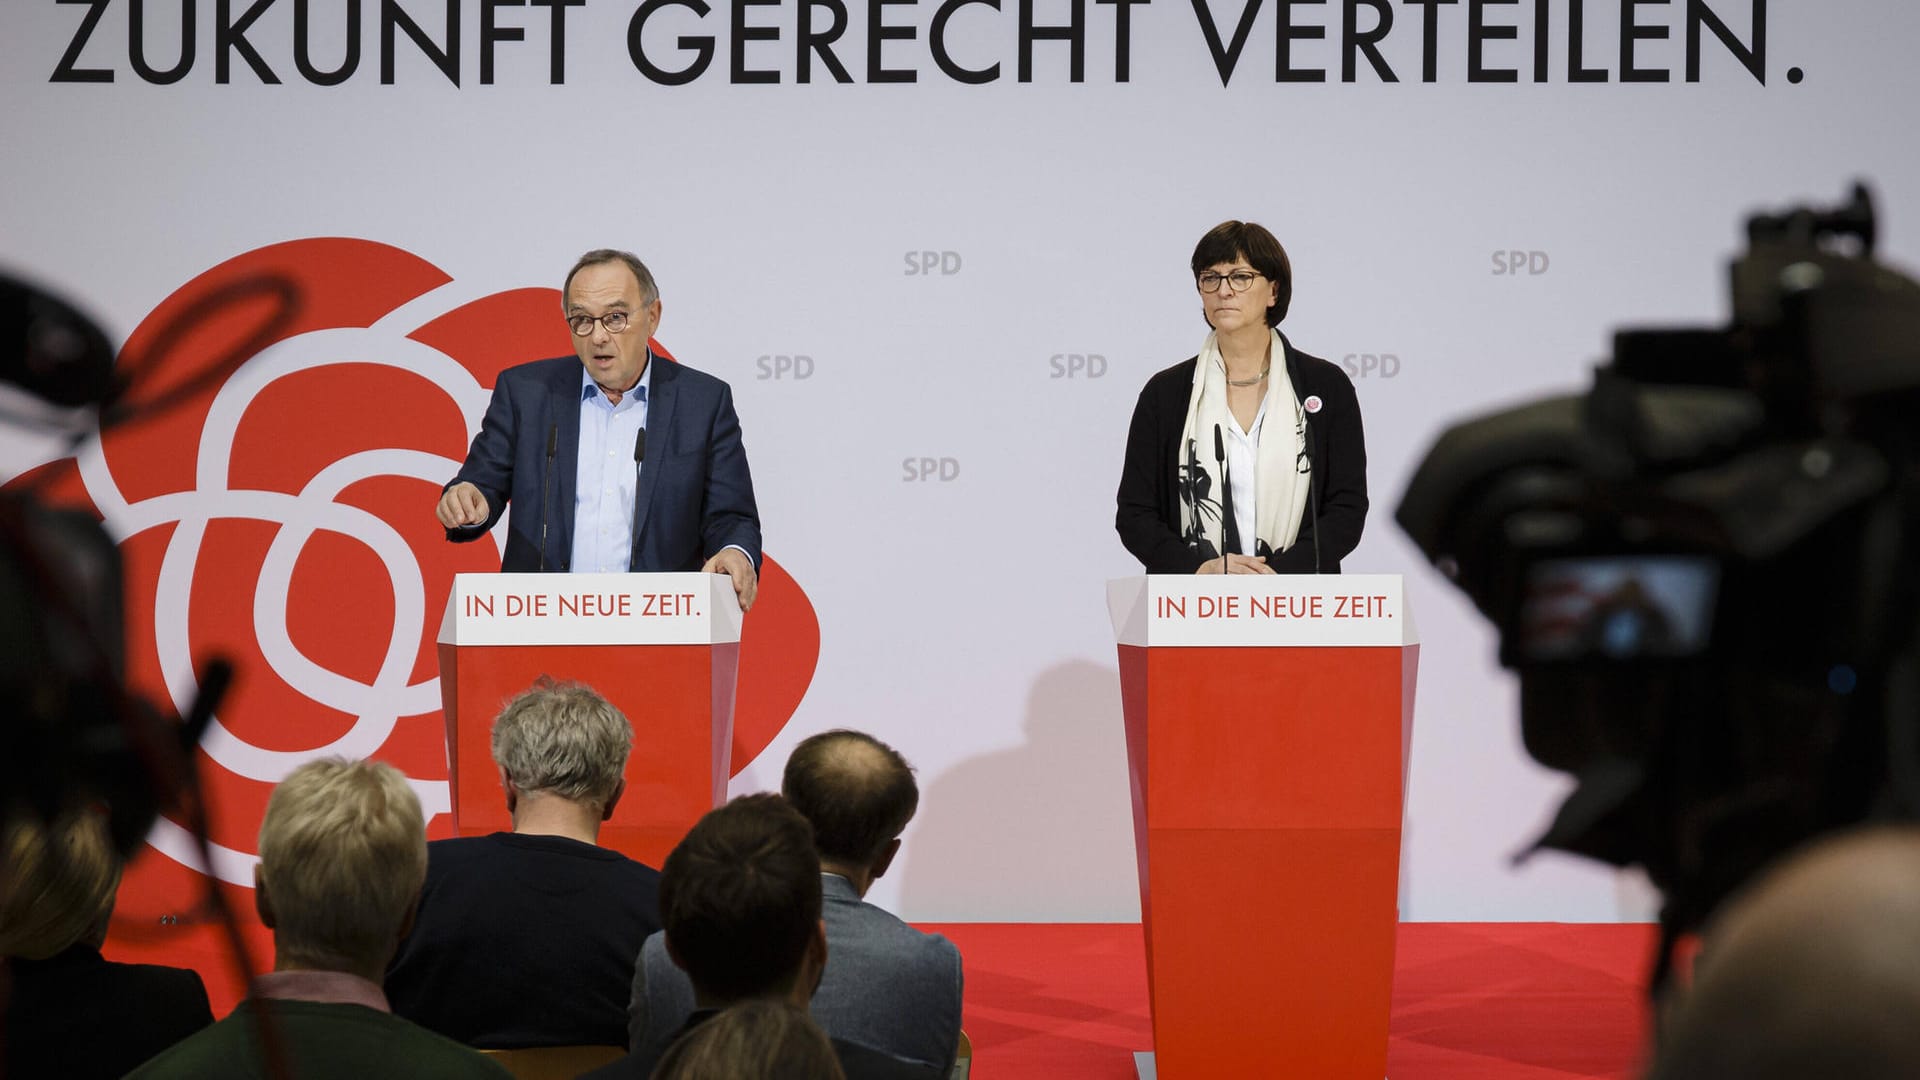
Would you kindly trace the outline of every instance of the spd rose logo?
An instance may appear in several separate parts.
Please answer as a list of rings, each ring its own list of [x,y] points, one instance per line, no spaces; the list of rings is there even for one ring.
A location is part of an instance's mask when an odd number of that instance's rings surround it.
[[[159,328],[200,299],[263,272],[293,281],[299,304],[283,330],[224,379],[157,417],[117,427],[79,456],[50,463],[57,498],[94,508],[121,546],[127,569],[129,677],[138,693],[183,711],[195,697],[194,661],[218,653],[235,660],[237,679],[202,747],[200,764],[213,812],[214,874],[235,885],[251,885],[255,831],[271,787],[302,761],[324,754],[380,758],[408,773],[430,817],[448,809],[443,721],[433,638],[454,573],[498,569],[498,550],[490,543],[447,545],[430,511],[441,484],[454,473],[482,416],[497,372],[512,364],[571,351],[554,288],[531,288],[481,295],[411,253],[371,241],[331,238],[292,241],[251,251],[200,274],[157,307],[128,340],[128,353],[143,352]],[[818,652],[818,624],[803,590],[769,557],[742,643],[734,754],[736,770],[752,761],[790,717],[810,681]],[[267,299],[228,306],[166,352],[183,359],[219,355],[256,334],[270,313]],[[185,830],[163,819],[151,842],[178,864],[198,863]],[[181,868],[150,859],[145,873],[178,880]],[[429,825],[434,836],[449,831],[443,816]],[[149,392],[165,392],[165,369]]]

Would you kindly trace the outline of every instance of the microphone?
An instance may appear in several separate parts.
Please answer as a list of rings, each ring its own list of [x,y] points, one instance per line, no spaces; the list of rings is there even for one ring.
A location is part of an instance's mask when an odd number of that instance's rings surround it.
[[[546,464],[543,474],[542,508],[539,570],[543,572],[547,569],[547,541],[550,513],[550,503],[551,481],[557,448],[558,423],[550,426],[546,452]]]
[[[1214,448],[1221,475],[1221,512],[1222,516],[1221,543],[1222,573],[1229,572],[1226,557],[1231,535],[1234,547],[1238,548],[1237,524],[1233,510],[1229,468],[1221,426],[1217,422],[1214,427]]]
[[[1290,348],[1286,354],[1286,367],[1296,404],[1296,414],[1300,419],[1302,443],[1301,455],[1307,463],[1309,471],[1309,503],[1308,507],[1313,533],[1314,557],[1313,573],[1318,574],[1322,572],[1318,521],[1317,470],[1315,466],[1313,435],[1310,418],[1299,396],[1301,382],[1295,355]]]
[[[636,478],[630,521],[630,538],[629,569],[631,570],[636,558],[640,534],[639,512],[640,508],[639,485],[642,466],[644,461],[646,437],[646,429],[642,426],[637,433],[634,450]]]
[[[1314,573],[1321,573],[1320,541],[1318,528],[1317,495],[1317,471],[1314,467],[1314,455],[1311,423],[1303,411],[1301,415],[1302,431],[1302,456],[1309,466],[1309,502],[1308,506],[1313,533]]]

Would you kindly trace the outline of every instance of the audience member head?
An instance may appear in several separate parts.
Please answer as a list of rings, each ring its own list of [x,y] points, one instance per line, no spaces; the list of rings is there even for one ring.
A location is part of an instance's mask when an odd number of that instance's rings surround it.
[[[844,1080],[844,1074],[828,1037],[803,1008],[788,1002],[760,999],[734,1004],[675,1042],[655,1067],[652,1080]]]
[[[1707,930],[1691,987],[1674,1003],[1650,1073],[1651,1080],[1907,1080],[1920,1075],[1920,871],[1920,826],[1867,828],[1825,840],[1783,862],[1733,899]]]
[[[0,875],[0,956],[32,960],[49,958],[80,942],[98,947],[104,939],[123,865],[109,839],[103,816],[83,809],[49,824],[23,817],[7,823],[0,861],[6,872]]]
[[[555,798],[590,811],[595,823],[609,817],[624,787],[624,772],[633,742],[633,731],[626,717],[591,687],[576,683],[556,683],[543,677],[538,683],[509,702],[496,719],[492,728],[491,748],[518,825],[522,801]]]
[[[916,812],[919,794],[912,768],[894,749],[868,734],[847,730],[834,730],[810,737],[797,746],[786,763],[781,792],[811,824],[821,860],[830,871],[850,877],[860,894],[885,871],[899,849],[899,837]]]
[[[802,1004],[809,999],[825,963],[820,866],[807,821],[779,795],[762,794],[739,797],[705,815],[665,859],[659,886],[659,906],[669,955],[686,973],[703,1005],[720,1005],[755,997],[784,997]]]
[[[395,947],[411,924],[425,876],[427,855],[421,803],[398,770],[384,763],[326,758],[308,762],[292,772],[271,794],[260,831],[255,900],[264,923],[275,932],[277,968],[352,972],[379,981]]]

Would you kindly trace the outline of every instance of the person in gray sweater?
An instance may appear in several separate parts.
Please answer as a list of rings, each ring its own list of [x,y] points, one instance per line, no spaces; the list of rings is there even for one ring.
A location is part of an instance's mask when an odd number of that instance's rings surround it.
[[[963,969],[959,951],[943,936],[921,932],[863,898],[875,880],[884,874],[901,848],[900,836],[917,809],[918,791],[911,767],[897,751],[869,735],[838,729],[814,736],[797,746],[786,764],[781,793],[812,825],[821,863],[828,962],[810,1007],[813,1017],[829,1035],[950,1072],[956,1052],[962,1017]],[[646,940],[635,967],[629,1023],[630,1048],[657,1054],[685,1024],[695,1007],[692,986],[668,954],[663,934]]]
[[[745,1023],[739,1010],[771,1003],[804,1010],[831,959],[822,914],[822,877],[809,823],[778,794],[743,795],[704,816],[665,860],[660,892],[665,944],[670,961],[685,974],[693,989],[695,1007],[679,1026],[668,1046],[640,1048],[621,1060],[584,1075],[580,1080],[640,1080],[675,1073],[674,1061],[691,1068],[690,1057],[708,1061],[704,1075],[746,1079],[757,1076],[797,1077],[807,1072],[798,1060],[782,1060],[783,1024]],[[908,1061],[838,1036],[826,1037],[816,1030],[814,1038],[827,1043],[839,1068],[824,1071],[851,1080],[945,1080],[945,1073],[930,1064]],[[815,1022],[800,1013],[799,1026],[811,1028]],[[717,1038],[727,1047],[704,1045]]]

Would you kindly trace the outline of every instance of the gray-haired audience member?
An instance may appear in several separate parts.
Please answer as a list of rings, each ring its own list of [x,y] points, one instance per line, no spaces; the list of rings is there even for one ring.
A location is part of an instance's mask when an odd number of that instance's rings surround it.
[[[666,952],[693,986],[695,1006],[667,1041],[691,1039],[725,1010],[744,1002],[764,1000],[805,1007],[831,958],[822,917],[821,863],[813,847],[812,827],[778,794],[742,796],[704,816],[670,854],[664,866],[660,893]],[[832,1050],[848,1080],[942,1080],[942,1072],[930,1065],[905,1061],[836,1036]],[[645,1080],[675,1049],[643,1047],[624,1059],[587,1075],[583,1080]],[[748,1060],[765,1060],[773,1046],[739,1047]],[[725,1074],[729,1080],[760,1074],[743,1072]],[[805,1074],[782,1070],[780,1080]],[[681,1054],[694,1055],[696,1048],[678,1048]],[[786,1036],[768,1029],[768,1040]]]
[[[130,1069],[213,1022],[207,993],[198,974],[191,970],[107,961],[101,952],[123,867],[101,814],[80,810],[49,825],[25,817],[9,823],[0,842],[0,955],[5,957],[6,1002],[0,1010],[0,1076],[116,1080]]]
[[[378,980],[412,917],[427,865],[424,821],[419,801],[401,773],[386,764],[327,759],[308,762],[292,772],[271,795],[260,831],[255,903],[263,923],[275,933],[275,970],[254,980],[250,995],[226,1018],[164,1052],[131,1075],[144,1080],[298,1077],[302,1080],[359,1080],[387,1075],[453,1080],[507,1078],[505,1070],[469,1048],[392,1015]],[[276,1045],[284,1060],[271,1066],[262,1052],[265,1045]]]
[[[917,810],[918,792],[911,767],[893,748],[863,733],[840,730],[813,736],[796,747],[785,768],[781,792],[812,825],[823,871],[824,917],[830,959],[812,1003],[812,1015],[831,1036],[878,1049],[899,1058],[935,1065],[943,1073],[952,1068],[960,1031],[963,979],[960,954],[945,937],[920,932],[863,898],[874,881],[886,872],[900,849],[900,835]],[[633,1049],[658,1052],[694,1009],[692,988],[668,955],[666,940],[657,934],[647,940],[634,973],[630,1033]]]
[[[492,745],[514,831],[435,841],[430,845],[428,871],[418,919],[386,974],[386,989],[396,1013],[468,1045],[483,1048],[595,1045],[620,1047],[626,1045],[626,1000],[638,948],[658,928],[657,871],[597,844],[601,824],[611,815],[624,790],[624,772],[634,737],[625,715],[588,686],[543,681],[509,703],[493,723]]]
[[[1654,1080],[1907,1080],[1920,1076],[1920,827],[1866,828],[1822,842],[1787,860],[1733,900],[1707,930],[1692,986],[1675,1003],[1649,1075]]]

